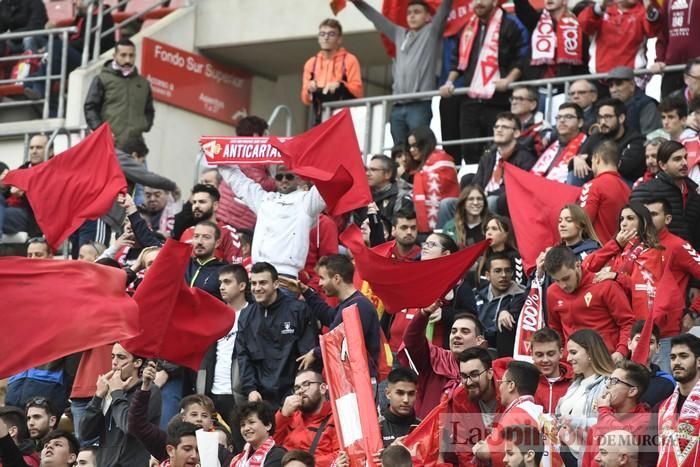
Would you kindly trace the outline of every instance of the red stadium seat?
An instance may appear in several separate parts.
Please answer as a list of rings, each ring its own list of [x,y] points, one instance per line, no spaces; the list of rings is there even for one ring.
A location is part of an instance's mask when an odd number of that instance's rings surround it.
[[[45,3],[49,20],[58,27],[68,26],[73,24],[74,12],[73,4],[72,0],[45,0]]]

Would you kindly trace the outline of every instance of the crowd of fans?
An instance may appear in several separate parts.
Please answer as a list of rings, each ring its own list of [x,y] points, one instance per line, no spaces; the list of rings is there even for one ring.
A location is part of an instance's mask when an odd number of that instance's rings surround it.
[[[342,309],[356,304],[362,327],[384,446],[375,459],[384,466],[414,465],[404,438],[438,406],[455,421],[450,436],[438,433],[440,458],[446,465],[538,466],[545,455],[548,465],[617,466],[696,465],[700,424],[700,332],[696,326],[700,309],[700,209],[698,153],[700,86],[700,19],[685,0],[668,0],[664,6],[631,1],[580,3],[571,8],[561,0],[547,0],[541,13],[524,0],[515,0],[515,14],[506,13],[494,0],[474,0],[464,28],[452,38],[441,37],[453,1],[443,0],[436,12],[426,1],[409,0],[406,29],[393,23],[361,0],[352,3],[395,44],[394,94],[440,89],[444,139],[493,136],[489,147],[455,146],[439,149],[430,124],[430,106],[424,102],[401,102],[391,109],[391,132],[397,144],[390,154],[367,157],[366,174],[374,201],[363,210],[331,217],[317,188],[285,167],[252,165],[204,167],[186,201],[176,184],[144,167],[148,150],[141,135],[154,123],[151,89],[135,68],[135,44],[123,39],[93,83],[85,103],[86,118],[92,129],[107,121],[113,128],[119,162],[130,187],[106,217],[85,223],[72,237],[71,258],[126,270],[128,292],[136,290],[168,237],[193,244],[184,281],[221,299],[236,312],[230,331],[210,348],[198,373],[166,361],[149,361],[116,343],[53,361],[10,377],[0,417],[0,460],[5,467],[41,465],[146,466],[149,462],[172,467],[199,464],[196,430],[217,434],[221,466],[345,466],[350,462],[338,440],[318,337],[342,323]],[[375,252],[398,262],[431,261],[486,239],[491,241],[482,256],[447,295],[427,308],[388,309],[358,274],[338,235],[351,222],[361,226],[365,243]],[[548,180],[582,187],[577,203],[560,205],[557,221],[560,241],[544,249],[529,271],[520,256],[505,187],[505,162]],[[360,61],[341,47],[342,29],[337,20],[324,20],[319,27],[320,52],[305,63],[301,98],[314,108],[312,125],[320,122],[322,102],[362,96]],[[24,192],[5,186],[0,201],[0,228],[5,235],[28,231],[27,259],[46,259],[55,255],[40,232]],[[517,85],[518,79],[579,74],[587,70],[608,73],[606,81],[573,81],[566,100],[556,109],[553,128],[544,118],[543,89]],[[545,324],[527,344],[533,363],[512,359],[520,314],[533,287],[541,287]],[[644,81],[633,74],[647,39],[657,37],[657,70],[685,62],[684,72],[664,74],[660,104],[643,92]],[[656,320],[649,338],[643,331],[669,274],[683,303]],[[40,165],[53,155],[45,135],[33,136],[24,168]],[[238,122],[237,136],[267,135],[267,122],[252,115]],[[477,171],[458,180],[456,167],[461,161],[478,163]],[[395,357],[392,370],[385,375],[384,337]],[[639,342],[650,347],[645,361],[630,360]],[[439,58],[443,56],[444,80],[436,80]],[[467,85],[471,92],[455,97],[454,88]],[[0,181],[9,168],[0,163]]]

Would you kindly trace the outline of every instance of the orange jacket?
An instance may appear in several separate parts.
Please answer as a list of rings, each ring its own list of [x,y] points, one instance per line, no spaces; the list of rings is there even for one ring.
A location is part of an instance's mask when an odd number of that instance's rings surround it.
[[[325,87],[327,83],[337,81],[342,82],[350,93],[357,98],[363,97],[363,88],[359,60],[345,49],[341,47],[330,59],[326,59],[323,53],[319,51],[315,56],[307,60],[304,66],[301,93],[301,100],[306,105],[310,105],[312,101],[311,96],[308,91],[309,82],[311,81],[312,75],[319,89]]]

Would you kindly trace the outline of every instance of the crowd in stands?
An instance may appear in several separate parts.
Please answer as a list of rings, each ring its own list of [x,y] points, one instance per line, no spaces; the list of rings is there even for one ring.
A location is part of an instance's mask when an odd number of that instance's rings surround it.
[[[700,462],[700,226],[700,136],[700,16],[693,0],[589,2],[546,0],[542,12],[519,0],[509,14],[494,0],[474,0],[461,30],[454,37],[442,37],[454,1],[408,1],[405,27],[395,24],[361,0],[351,1],[395,46],[393,94],[440,89],[444,140],[490,136],[494,143],[440,147],[430,127],[430,102],[398,102],[391,110],[391,131],[396,145],[390,154],[367,155],[365,168],[373,203],[354,212],[331,216],[320,190],[285,166],[254,165],[202,167],[198,183],[184,196],[177,184],[145,168],[148,150],[143,138],[155,119],[151,88],[135,67],[136,46],[123,38],[89,90],[84,111],[91,130],[108,121],[129,190],[103,218],[86,222],[72,235],[70,258],[126,270],[126,291],[136,291],[169,238],[193,245],[184,281],[224,302],[236,314],[229,331],[210,347],[198,372],[164,360],[149,360],[126,350],[119,342],[55,360],[10,377],[0,417],[0,463],[4,466],[182,466],[199,464],[197,431],[217,433],[221,466],[349,466],[350,460],[339,440],[318,337],[343,323],[342,310],[355,304],[362,329],[383,444],[374,462],[391,467],[412,465],[418,453],[405,438],[436,410],[452,418],[451,433],[433,433],[442,465],[692,466]],[[361,227],[366,247],[398,264],[437,260],[488,239],[483,255],[445,296],[429,306],[389,310],[359,273],[338,235],[353,223]],[[517,232],[530,226],[511,222],[512,212],[530,201],[508,199],[506,163],[544,180],[581,188],[577,202],[557,204],[558,241],[543,248],[530,268],[518,250]],[[319,25],[319,52],[303,65],[302,102],[313,107],[311,126],[321,122],[321,103],[363,96],[359,59],[343,48],[341,23],[328,18]],[[9,168],[0,162],[0,234],[29,233],[25,257],[40,260],[56,255],[42,235],[24,192],[1,183]],[[553,110],[554,126],[543,119],[545,89],[516,84],[518,80],[579,75],[587,71],[608,73],[603,81],[572,81],[566,101]],[[645,80],[636,75],[647,39],[657,37],[656,72],[674,64],[685,64],[683,73],[664,73],[661,103],[644,93]],[[521,317],[538,288],[544,322],[527,343],[531,362],[513,359]],[[31,137],[25,169],[43,164],[54,155],[45,134]],[[250,115],[237,123],[237,136],[265,136],[268,130],[265,120]],[[661,316],[654,313],[670,282],[680,303]],[[36,3],[2,0],[0,30],[13,29],[5,10]],[[477,164],[476,171],[458,180],[457,167],[462,161]],[[385,341],[393,354],[393,367],[385,374]],[[444,80],[437,80],[439,58],[446,58]],[[454,95],[454,89],[467,86],[468,95]]]

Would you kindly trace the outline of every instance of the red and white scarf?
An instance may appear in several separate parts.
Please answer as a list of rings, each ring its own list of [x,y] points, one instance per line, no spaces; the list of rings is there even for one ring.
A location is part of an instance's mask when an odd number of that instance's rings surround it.
[[[663,402],[659,409],[659,431],[660,435],[659,460],[658,465],[668,467],[685,467],[696,466],[700,461],[698,444],[700,439],[698,415],[700,411],[700,381],[693,388],[683,404],[678,418],[676,418],[676,408],[679,397],[679,390],[678,386],[671,396]]]
[[[503,15],[503,11],[497,6],[488,21],[487,29],[481,49],[479,53],[478,60],[469,88],[468,94],[471,98],[490,99],[495,91],[495,82],[501,78],[498,60],[498,55],[500,31]],[[469,64],[469,60],[474,43],[479,34],[480,19],[474,14],[465,27],[459,43],[459,56],[458,69],[462,71],[466,70]]]
[[[538,65],[569,64],[580,65],[583,61],[583,37],[582,30],[577,17],[567,10],[562,16],[555,27],[553,19],[547,10],[543,10],[536,27],[532,34],[531,43],[532,54],[531,65]]]
[[[585,133],[581,132],[567,144],[563,150],[559,153],[560,142],[556,141],[547,148],[539,158],[531,170],[531,173],[546,177],[547,179],[557,181],[561,183],[566,183],[568,172],[568,165],[570,160],[577,155],[580,148],[586,137]]]
[[[268,437],[266,441],[262,443],[258,449],[253,452],[249,443],[246,444],[242,452],[235,457],[231,462],[230,467],[263,467],[266,457],[275,445],[275,443],[272,437]]]

